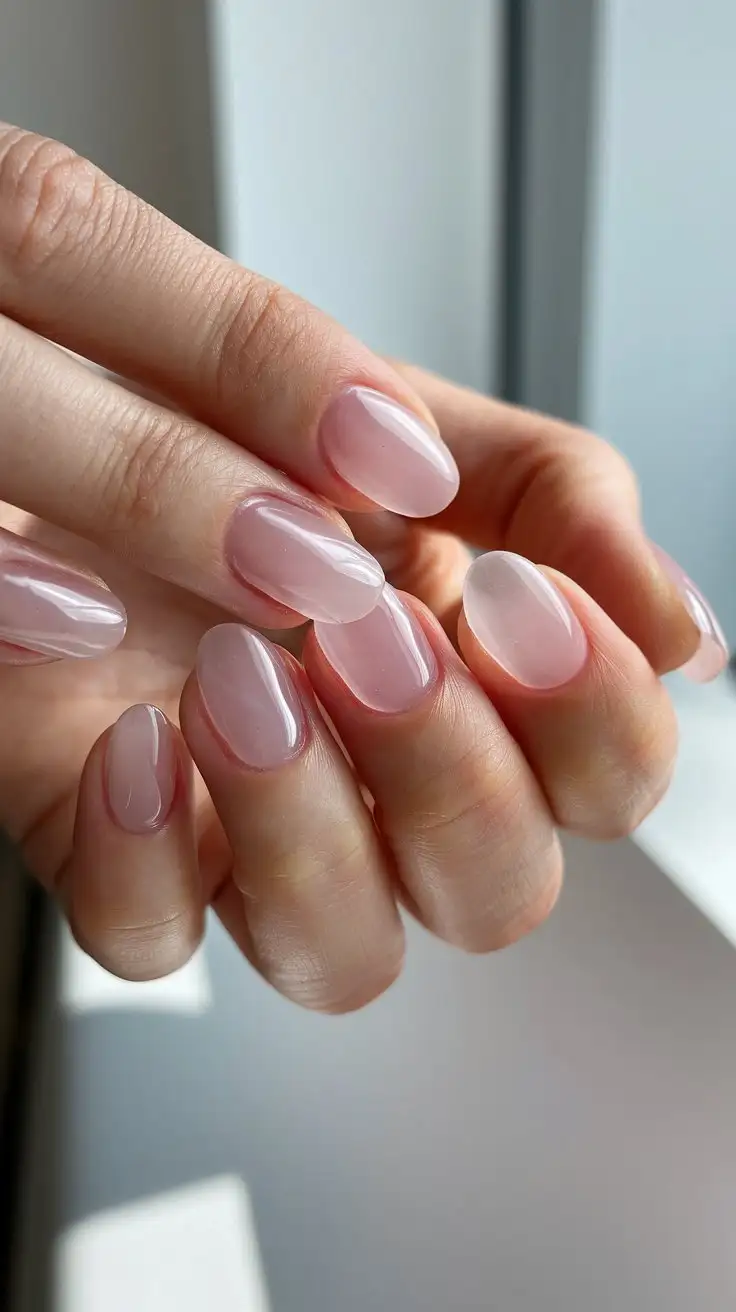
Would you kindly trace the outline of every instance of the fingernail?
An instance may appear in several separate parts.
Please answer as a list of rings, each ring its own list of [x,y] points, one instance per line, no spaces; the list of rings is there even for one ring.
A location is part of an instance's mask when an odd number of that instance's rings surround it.
[[[697,586],[677,563],[659,546],[652,544],[654,552],[665,572],[677,588],[688,613],[700,632],[701,636],[700,646],[694,656],[681,668],[681,672],[695,682],[707,682],[716,677],[727,666],[729,655],[728,644],[714,611]]]
[[[479,556],[469,569],[464,585],[463,604],[468,625],[481,646],[511,677],[526,687],[543,690],[563,686],[580,672],[587,658],[588,644],[582,627],[561,593],[537,567],[524,558],[510,552],[498,551]]]
[[[244,501],[233,514],[226,537],[226,548],[231,568],[240,579],[277,601],[312,619],[328,622],[352,621],[368,614],[379,598],[384,579],[382,568],[369,553],[325,516],[275,496],[259,495]]]
[[[24,651],[50,658],[90,658],[105,655],[119,645],[125,635],[127,614],[118,599],[102,585],[60,565],[51,564],[31,557],[0,560],[0,643],[10,645],[0,653],[0,661],[12,664],[17,657],[22,662]]]
[[[412,412],[386,396],[367,387],[355,386],[347,389],[331,403],[322,419],[320,437],[323,452],[337,474],[347,483],[384,508],[410,517],[423,517],[437,514],[452,501],[458,490],[459,474],[454,458],[441,438]]]
[[[385,713],[398,713],[409,709],[418,703],[437,677],[437,662],[421,626],[390,586],[386,584],[378,604],[368,616],[355,622],[339,626],[315,624],[315,636],[324,655],[358,700],[370,709]]]
[[[251,630],[237,624],[223,624],[208,631],[200,642],[197,661],[197,676],[202,700],[214,728],[235,757],[242,763],[253,768],[268,769],[282,765],[298,754],[306,736],[306,721],[300,698],[286,664],[277,647]]]
[[[150,833],[162,827],[170,813],[176,788],[177,756],[172,728],[161,711],[153,705],[140,704],[131,707],[118,719],[111,732],[106,748],[105,773],[106,791],[111,812],[121,829],[134,834]]]

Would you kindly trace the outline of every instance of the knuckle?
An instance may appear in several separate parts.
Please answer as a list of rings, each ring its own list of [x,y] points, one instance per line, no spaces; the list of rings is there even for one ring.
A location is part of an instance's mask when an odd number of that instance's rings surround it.
[[[541,417],[531,429],[529,440],[520,444],[509,463],[501,487],[501,537],[507,546],[528,555],[533,547],[546,559],[552,546],[552,558],[556,562],[566,544],[575,544],[581,526],[591,516],[596,519],[604,508],[615,501],[633,513],[639,508],[639,491],[637,478],[625,457],[605,440],[588,431]],[[555,525],[555,542],[549,540],[549,524]]]
[[[19,129],[1,129],[0,134],[0,257],[12,276],[26,277],[43,268],[59,249],[69,242],[89,239],[90,221],[100,198],[104,176],[90,163],[62,144]]]
[[[513,751],[511,741],[500,727],[492,723],[485,729],[476,729],[462,750],[454,752],[451,761],[443,760],[433,769],[417,777],[416,786],[402,795],[400,812],[396,817],[399,828],[403,830],[408,815],[411,820],[412,845],[440,854],[457,849],[468,854],[485,852],[492,837],[495,844],[503,843],[505,834],[514,831],[526,800],[525,778],[521,760]],[[462,714],[462,707],[446,700],[438,713],[448,717]]]
[[[122,440],[107,451],[98,476],[98,495],[94,500],[105,508],[108,536],[138,533],[154,525],[171,511],[203,475],[203,466],[207,460],[205,436],[194,423],[162,411],[142,410],[134,416]]]
[[[225,298],[224,309],[218,316],[205,348],[205,371],[214,374],[212,384],[216,400],[225,407],[234,395],[242,394],[243,383],[268,395],[282,388],[284,366],[297,359],[302,366],[311,358],[319,359],[325,334],[319,331],[320,318],[311,306],[281,286],[249,273],[238,288],[234,300],[232,292]]]

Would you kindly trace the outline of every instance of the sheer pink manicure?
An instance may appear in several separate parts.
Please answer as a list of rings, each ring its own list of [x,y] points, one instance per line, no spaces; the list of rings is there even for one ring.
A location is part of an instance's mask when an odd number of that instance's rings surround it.
[[[316,624],[315,633],[320,647],[329,662],[358,700],[371,709],[385,713],[397,713],[408,710],[420,701],[437,677],[438,668],[434,654],[419,623],[390,586],[386,584],[379,604],[366,618],[350,624],[337,626]]]
[[[728,662],[729,654],[727,641],[716,616],[712,608],[697,586],[677,563],[661,548],[653,543],[653,549],[662,567],[677,587],[685,607],[701,634],[700,646],[695,654],[682,668],[681,672],[696,682],[708,682],[722,672]]]
[[[463,606],[468,625],[481,646],[511,677],[526,687],[543,690],[564,685],[579,673],[587,659],[588,643],[582,627],[561,593],[537,567],[524,558],[509,552],[497,551],[481,556],[474,561],[465,579]]]
[[[104,585],[60,564],[52,563],[21,546],[16,553],[0,559],[0,662],[14,664],[32,663],[39,659],[90,658],[103,656],[117,647],[125,636],[126,618],[124,607]]]
[[[439,436],[412,412],[386,396],[366,387],[355,386],[349,388],[333,401],[324,415],[320,428],[320,441],[327,460],[344,481],[382,507],[407,516],[422,517],[437,514],[453,500],[459,485],[459,473],[452,454]]]
[[[226,549],[231,567],[241,579],[278,602],[310,618],[328,622],[343,622],[358,619],[370,611],[379,599],[384,580],[382,568],[370,554],[324,515],[273,495],[257,495],[243,502],[234,513],[226,536]]]
[[[235,757],[245,765],[259,769],[276,768],[296,756],[304,743],[306,734],[306,719],[298,691],[279,649],[255,632],[236,624],[223,624],[207,632],[200,643],[197,661],[197,677],[202,700],[214,728]]]
[[[170,813],[176,788],[177,756],[173,730],[162,712],[153,705],[140,704],[131,707],[116,721],[107,743],[105,762],[105,782],[109,806],[113,816],[123,830],[138,835],[154,832],[162,827]]]

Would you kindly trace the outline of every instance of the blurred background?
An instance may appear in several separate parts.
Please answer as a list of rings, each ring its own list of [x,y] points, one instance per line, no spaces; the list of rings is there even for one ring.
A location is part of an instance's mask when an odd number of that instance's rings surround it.
[[[202,954],[173,981],[123,986],[82,959],[47,913],[6,874],[0,883],[0,1089],[3,1085],[1,1305],[19,1312],[236,1312],[614,1312],[726,1312],[736,1284],[732,1221],[736,1199],[736,1046],[733,1021],[736,980],[736,834],[732,815],[736,698],[726,686],[692,695],[679,691],[684,753],[673,795],[638,839],[599,849],[570,843],[568,892],[550,924],[507,956],[467,961],[413,929],[406,978],[367,1013],[337,1021],[301,1014],[267,991],[214,929]],[[736,150],[736,5],[726,0],[358,0],[0,0],[0,116],[68,142],[195,233],[323,306],[371,345],[477,387],[591,426],[623,450],[640,474],[649,532],[697,578],[736,644],[736,369]]]

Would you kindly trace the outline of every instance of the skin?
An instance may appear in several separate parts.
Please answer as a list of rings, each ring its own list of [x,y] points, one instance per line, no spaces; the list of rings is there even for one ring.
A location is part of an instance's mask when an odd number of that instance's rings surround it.
[[[162,976],[185,961],[200,940],[205,907],[212,905],[253,965],[286,996],[309,1008],[340,1013],[365,1004],[387,987],[402,969],[403,932],[397,908],[403,903],[435,933],[469,951],[505,946],[540,923],[554,907],[563,877],[557,828],[606,839],[631,832],[665,790],[675,756],[675,720],[659,675],[685,663],[697,649],[700,636],[642,530],[634,477],[612,448],[582,430],[481,397],[409,366],[380,360],[314,309],[201,245],[65,149],[14,129],[0,131],[0,413],[17,438],[0,453],[1,525],[103,579],[128,610],[128,631],[121,646],[102,659],[0,668],[0,817],[38,878],[58,896],[83,947],[113,972],[131,979]],[[437,677],[418,704],[399,714],[379,715],[358,702],[295,613],[235,591],[218,555],[222,530],[245,485],[294,488],[352,531],[375,556],[418,620],[436,659]],[[328,397],[355,381],[385,392],[439,429],[460,467],[460,491],[450,507],[431,520],[407,520],[377,508],[335,476],[318,454],[314,427]],[[581,622],[589,649],[583,668],[565,687],[541,693],[515,683],[478,644],[462,614],[461,593],[469,558],[462,541],[513,551],[542,565]],[[285,642],[308,726],[299,756],[275,770],[250,771],[225,751],[204,709],[193,667],[202,634],[235,616]],[[178,784],[170,816],[154,835],[123,834],[104,798],[104,758],[110,727],[127,708],[141,701],[159,706],[174,727]],[[41,335],[121,376],[126,388],[90,372]],[[55,405],[56,432],[39,423],[38,395]]]

